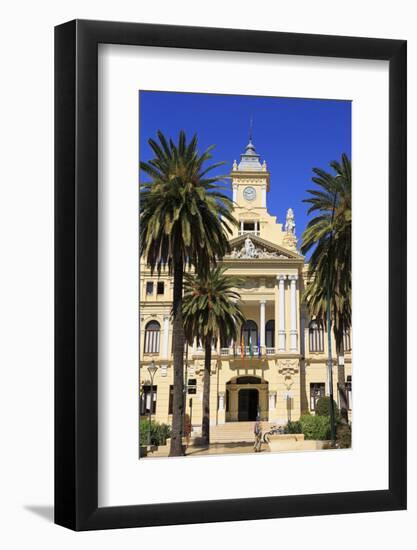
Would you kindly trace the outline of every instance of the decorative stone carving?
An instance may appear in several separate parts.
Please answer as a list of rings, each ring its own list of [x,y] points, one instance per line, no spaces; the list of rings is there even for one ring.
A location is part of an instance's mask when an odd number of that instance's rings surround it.
[[[269,391],[269,396],[268,394],[269,400],[269,410],[273,410],[276,408],[277,396],[277,392],[275,391]]]
[[[297,244],[297,238],[295,232],[296,227],[294,213],[291,207],[287,211],[285,227],[285,234],[283,240],[285,246],[290,249],[296,250]]]
[[[279,359],[278,362],[278,372],[282,374],[285,373],[295,374],[298,373],[299,369],[299,363],[298,359]]]
[[[246,278],[243,284],[243,288],[248,289],[253,289],[258,287],[258,282],[256,279]]]
[[[238,259],[254,259],[283,258],[287,258],[288,256],[279,253],[275,251],[268,251],[265,247],[263,248],[256,247],[252,241],[248,236],[245,240],[244,245],[240,248],[234,248],[231,253],[231,258]]]
[[[284,378],[284,384],[288,392],[290,390],[294,382],[293,376],[299,372],[299,364],[298,360],[294,359],[285,359],[281,360],[278,360],[278,371]]]
[[[219,395],[218,406],[218,410],[223,411],[225,407],[225,392],[219,392],[218,397]]]
[[[256,248],[252,241],[248,236],[245,240],[245,241],[243,249],[244,257],[248,258],[252,258],[257,257],[257,253]]]
[[[292,208],[288,208],[286,218],[285,230],[287,233],[295,235],[295,221],[294,214]]]
[[[160,369],[160,376],[162,377],[166,377],[167,375],[167,365],[165,364],[161,364]]]
[[[198,375],[203,375],[204,373],[204,361],[197,361],[195,367],[195,374]],[[211,361],[211,374],[216,374],[217,362],[215,359]]]

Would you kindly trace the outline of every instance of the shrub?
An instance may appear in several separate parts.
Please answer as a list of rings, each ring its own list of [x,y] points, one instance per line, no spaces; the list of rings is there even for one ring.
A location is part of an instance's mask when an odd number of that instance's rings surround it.
[[[306,440],[326,440],[330,439],[331,430],[330,429],[330,420],[329,416],[313,416],[308,414],[300,417],[301,432],[304,434]]]
[[[339,424],[337,427],[336,432],[336,436],[337,446],[340,448],[350,448],[351,446],[351,427],[347,424]]]
[[[330,416],[330,397],[326,396],[322,397],[317,401],[315,409],[315,415],[318,416]],[[335,401],[333,401],[334,407],[335,419],[337,420],[338,419],[340,415],[339,410]]]
[[[160,445],[165,445],[166,439],[170,437],[171,433],[171,428],[169,425],[162,423],[160,424],[152,420],[150,429],[151,435],[151,444],[159,446]],[[140,445],[144,446],[148,445],[149,423],[149,419],[141,419],[140,422],[139,432],[140,438]]]
[[[291,434],[298,433],[298,434],[302,433],[302,427],[300,421],[288,421],[287,425],[285,427],[284,432],[287,434]]]

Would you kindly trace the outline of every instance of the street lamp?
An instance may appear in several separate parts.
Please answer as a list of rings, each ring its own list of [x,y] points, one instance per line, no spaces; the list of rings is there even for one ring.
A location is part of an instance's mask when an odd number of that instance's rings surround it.
[[[148,438],[148,445],[150,448],[151,444],[151,422],[152,418],[153,398],[153,387],[154,377],[158,367],[156,366],[154,361],[152,361],[150,365],[147,369],[150,377],[150,398],[149,415]]]

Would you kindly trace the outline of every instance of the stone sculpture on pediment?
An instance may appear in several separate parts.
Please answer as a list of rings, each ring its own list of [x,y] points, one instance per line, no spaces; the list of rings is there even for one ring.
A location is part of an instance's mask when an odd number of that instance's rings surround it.
[[[281,258],[288,258],[284,254],[279,254],[275,251],[268,251],[265,247],[261,248],[255,246],[255,245],[248,236],[245,240],[244,245],[240,248],[234,247],[231,253],[230,257],[234,259],[258,259]]]

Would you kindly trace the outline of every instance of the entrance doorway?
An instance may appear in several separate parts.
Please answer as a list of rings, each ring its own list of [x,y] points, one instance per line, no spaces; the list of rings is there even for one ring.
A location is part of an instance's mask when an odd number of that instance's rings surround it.
[[[254,421],[256,420],[259,408],[259,393],[257,389],[241,389],[238,394],[238,421]]]
[[[268,382],[261,377],[242,373],[242,375],[233,378],[226,383],[226,401],[225,422],[251,421],[255,421],[258,413],[262,421],[268,420]]]

